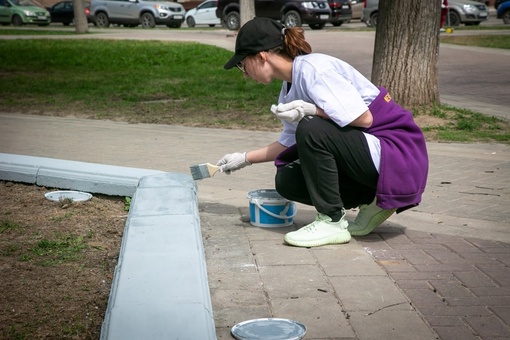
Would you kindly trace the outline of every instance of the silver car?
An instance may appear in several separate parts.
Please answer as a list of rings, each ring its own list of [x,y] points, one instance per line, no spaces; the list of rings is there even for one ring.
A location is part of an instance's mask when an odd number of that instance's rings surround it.
[[[136,26],[140,25],[145,28],[154,28],[156,24],[162,24],[172,28],[179,28],[184,21],[185,15],[185,11],[183,6],[176,2],[172,2],[149,0],[92,0],[90,10],[90,19],[97,27],[107,27],[111,24],[121,24],[127,26]]]
[[[477,1],[459,0],[448,0],[449,10],[448,9],[449,14],[447,18],[447,22],[445,24],[449,26],[459,26],[461,23],[466,25],[478,25],[489,18],[489,8],[483,3]]]
[[[478,25],[489,18],[489,10],[485,3],[468,0],[448,0],[449,8],[449,13],[446,24],[448,26],[457,26],[461,24],[470,25]],[[362,16],[361,20],[368,26],[377,26],[378,16],[378,8],[379,0],[365,0],[365,7],[362,12]]]

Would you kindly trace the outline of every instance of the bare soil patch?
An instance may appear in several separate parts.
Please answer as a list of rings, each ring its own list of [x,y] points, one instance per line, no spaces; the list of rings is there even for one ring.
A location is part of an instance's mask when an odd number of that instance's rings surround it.
[[[123,198],[94,195],[91,200],[84,202],[53,202],[46,199],[43,194],[52,190],[45,187],[0,181],[0,339],[7,339],[98,339],[108,301],[114,269],[117,262],[124,227],[127,215]]]

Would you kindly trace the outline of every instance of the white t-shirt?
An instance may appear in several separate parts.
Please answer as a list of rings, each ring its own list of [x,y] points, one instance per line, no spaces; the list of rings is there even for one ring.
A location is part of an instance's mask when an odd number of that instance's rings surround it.
[[[350,65],[336,58],[324,54],[315,53],[296,57],[293,62],[292,75],[293,83],[288,91],[289,84],[284,82],[280,93],[278,103],[288,103],[295,100],[302,100],[306,102],[313,103],[320,108],[337,124],[342,127],[349,124],[368,110],[368,106],[379,94],[379,89],[360,73]],[[282,120],[283,130],[277,141],[287,147],[296,143],[295,134],[297,123],[289,123]],[[378,139],[372,135],[364,133],[367,140],[375,167],[379,172],[380,158],[380,144]]]

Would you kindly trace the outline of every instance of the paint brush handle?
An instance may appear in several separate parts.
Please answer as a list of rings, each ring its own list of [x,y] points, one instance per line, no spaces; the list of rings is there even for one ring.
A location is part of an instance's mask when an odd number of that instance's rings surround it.
[[[206,163],[206,165],[211,176],[212,176],[217,173],[216,172],[220,171],[221,167],[219,166],[214,165],[210,163]]]

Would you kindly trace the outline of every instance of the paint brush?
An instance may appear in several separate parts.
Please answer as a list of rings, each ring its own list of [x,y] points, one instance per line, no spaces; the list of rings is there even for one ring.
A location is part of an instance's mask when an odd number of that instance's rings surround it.
[[[206,178],[213,177],[216,172],[220,171],[220,166],[216,166],[209,163],[203,163],[205,164],[201,164],[195,165],[190,167],[191,174],[194,180],[200,180]]]

